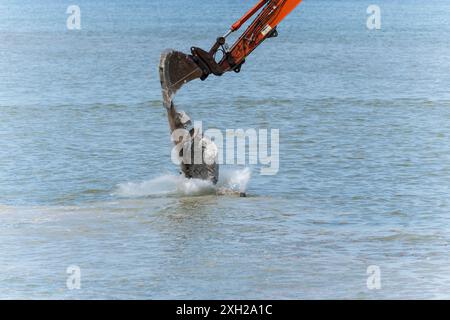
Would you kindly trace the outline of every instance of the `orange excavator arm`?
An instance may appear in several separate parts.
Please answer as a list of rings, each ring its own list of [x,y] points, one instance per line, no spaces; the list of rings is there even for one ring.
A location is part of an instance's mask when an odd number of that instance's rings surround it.
[[[242,17],[231,26],[230,30],[233,32],[238,30],[246,22],[257,12],[268,2],[265,0],[260,0],[258,4],[257,4]]]
[[[191,48],[192,55],[196,61],[204,71],[204,77],[211,73],[219,76],[228,71],[234,70],[239,73],[241,65],[245,62],[246,57],[267,38],[276,37],[278,34],[276,30],[277,25],[294,9],[300,4],[302,0],[261,0],[241,18],[233,24],[225,36],[218,38],[212,48],[208,52],[196,47]],[[225,45],[226,37],[230,34],[236,31],[252,17],[258,12],[260,12],[255,19],[229,50]],[[216,63],[215,58],[215,54],[220,48],[223,53],[223,57],[220,62]]]
[[[227,71],[231,69],[239,71],[242,64],[247,56],[267,38],[276,37],[278,34],[276,30],[277,25],[297,6],[299,5],[302,0],[260,0],[260,2],[230,28],[231,31],[239,29],[247,20],[262,8],[263,8],[257,17],[231,48],[229,52],[220,63],[223,69]]]
[[[211,73],[219,77],[226,72],[231,71],[240,72],[241,67],[248,55],[266,39],[278,36],[276,28],[280,22],[300,4],[302,0],[259,0],[259,2],[231,26],[229,31],[223,36],[218,38],[210,50],[206,51],[197,47],[191,47],[191,56],[177,51],[172,51],[164,53],[161,59],[160,70],[160,75],[163,88],[171,94],[175,92],[184,84],[190,81],[199,78],[204,81]],[[238,30],[251,18],[257,14],[256,17],[233,45],[229,48],[226,43],[226,38],[232,33]],[[223,55],[220,61],[216,61],[216,55],[219,50]]]

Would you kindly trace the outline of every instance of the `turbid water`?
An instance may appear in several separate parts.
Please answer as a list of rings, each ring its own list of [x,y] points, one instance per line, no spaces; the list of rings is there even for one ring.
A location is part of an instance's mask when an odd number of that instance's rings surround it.
[[[2,1],[0,12],[0,298],[438,298],[449,298],[450,286],[450,142],[450,18],[448,1],[376,1],[382,11],[382,30],[366,29],[367,3],[355,0],[307,0],[279,27],[279,38],[267,40],[247,61],[240,73],[190,83],[177,94],[177,105],[208,128],[280,128],[280,170],[275,176],[260,176],[258,166],[230,166],[221,171],[220,196],[210,185],[181,179],[177,167],[170,160],[171,144],[158,76],[159,54],[168,47],[186,51],[193,45],[207,48],[252,4],[238,0],[182,1],[76,1],[81,9],[81,31],[66,30],[67,4],[51,1],[22,1]],[[81,269],[81,290],[68,290],[66,268],[73,264]],[[373,264],[381,270],[381,290],[368,290],[366,269]],[[246,185],[247,199],[225,192]]]

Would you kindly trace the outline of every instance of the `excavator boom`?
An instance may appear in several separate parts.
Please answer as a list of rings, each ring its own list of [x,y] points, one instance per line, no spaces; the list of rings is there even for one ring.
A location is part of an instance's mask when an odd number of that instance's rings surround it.
[[[260,0],[257,4],[242,17],[231,26],[229,31],[222,37],[219,37],[209,51],[204,50],[196,47],[191,47],[191,54],[189,55],[176,51],[169,51],[162,54],[160,66],[160,75],[163,91],[171,97],[184,84],[198,78],[205,80],[211,73],[219,77],[226,72],[231,71],[240,72],[241,67],[248,55],[266,39],[278,36],[276,28],[281,21],[300,4],[302,0]],[[230,48],[226,44],[226,38],[232,33],[238,30],[251,18],[257,14],[256,17],[234,44]],[[221,51],[223,55],[220,61],[216,61],[216,52]]]

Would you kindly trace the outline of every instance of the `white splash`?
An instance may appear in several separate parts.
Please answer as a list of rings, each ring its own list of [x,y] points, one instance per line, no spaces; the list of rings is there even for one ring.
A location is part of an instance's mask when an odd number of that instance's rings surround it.
[[[133,198],[167,195],[190,196],[194,196],[212,194],[218,194],[220,195],[245,193],[251,177],[251,171],[249,168],[239,169],[233,169],[221,168],[217,185],[214,185],[208,181],[197,179],[188,179],[181,175],[164,175],[147,181],[122,183],[118,185],[114,194],[120,197]]]
[[[250,168],[245,168],[240,170],[224,169],[222,168],[219,174],[219,180],[217,184],[216,189],[218,194],[223,194],[244,193],[246,192],[248,184],[251,178],[251,172]]]

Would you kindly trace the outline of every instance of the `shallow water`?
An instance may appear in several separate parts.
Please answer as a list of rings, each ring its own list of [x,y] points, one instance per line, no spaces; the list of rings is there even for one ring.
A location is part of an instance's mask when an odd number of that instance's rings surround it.
[[[450,41],[450,7],[447,1],[377,1],[382,10],[382,30],[369,32],[366,27],[366,3],[358,1],[307,0],[279,27],[279,38],[269,40],[249,58],[241,73],[190,83],[176,97],[177,105],[207,127],[280,129],[280,172],[275,176],[260,176],[258,166],[225,168],[220,189],[179,178],[176,166],[170,162],[171,142],[160,90],[157,67],[161,50],[171,47],[187,51],[191,44],[206,48],[251,4],[235,0],[210,0],[207,9],[201,1],[154,1],[77,1],[82,11],[82,31],[66,31],[65,3],[22,1],[0,3],[0,298],[449,298],[450,286],[449,228],[450,161]],[[81,290],[68,290],[66,267],[77,264],[81,270]],[[381,290],[368,290],[366,269],[375,264],[381,269]],[[249,197],[241,199],[236,192],[243,182]]]

